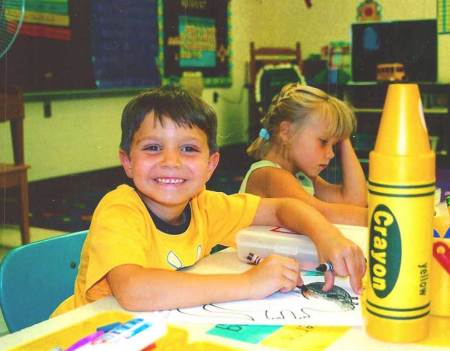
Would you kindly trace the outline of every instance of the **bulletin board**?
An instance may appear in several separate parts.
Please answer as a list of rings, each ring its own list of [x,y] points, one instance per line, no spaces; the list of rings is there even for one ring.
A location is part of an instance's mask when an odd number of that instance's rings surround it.
[[[25,92],[46,92],[82,90],[97,91],[114,88],[135,88],[156,86],[160,84],[160,73],[158,67],[158,54],[159,50],[158,37],[157,0],[27,0],[24,22],[19,35],[6,55],[0,59],[0,74],[8,84],[18,86]],[[11,8],[8,13],[13,16],[15,9]]]
[[[0,59],[0,75],[10,85],[16,85],[26,93],[67,92],[72,95],[75,90],[92,94],[103,90],[153,87],[165,83],[178,82],[184,71],[202,71],[205,86],[227,86],[231,84],[230,69],[229,0],[26,0],[26,10],[23,24],[19,35],[6,55]],[[17,15],[17,9],[11,8],[7,11],[9,16]]]
[[[159,41],[161,49],[160,54],[161,68],[165,79],[169,81],[178,81],[185,71],[202,72],[205,86],[231,86],[230,65],[231,52],[230,47],[229,24],[229,0],[168,0],[159,2],[159,16],[160,36]]]

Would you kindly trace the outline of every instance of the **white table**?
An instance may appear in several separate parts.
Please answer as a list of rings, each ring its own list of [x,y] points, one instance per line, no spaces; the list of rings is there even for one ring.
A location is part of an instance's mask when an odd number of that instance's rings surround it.
[[[124,311],[113,297],[108,297],[62,315],[0,338],[0,350],[5,350],[42,336],[62,329],[105,311]],[[350,350],[378,351],[383,350],[406,350],[410,351],[419,350],[428,350],[432,351],[449,350],[450,347],[439,347],[423,344],[395,344],[380,342],[369,337],[364,331],[362,327],[353,327],[325,350],[333,351]],[[239,261],[235,251],[230,248],[205,258],[192,269],[193,272],[204,274],[221,273],[235,273],[244,271],[250,267]],[[246,343],[207,334],[205,332],[212,328],[213,324],[197,324],[181,326],[189,331],[189,341],[211,341],[217,343],[222,343],[240,350],[280,350],[259,345]],[[432,317],[432,329],[434,333],[438,333],[437,338],[448,340],[450,346],[450,318],[442,318]]]

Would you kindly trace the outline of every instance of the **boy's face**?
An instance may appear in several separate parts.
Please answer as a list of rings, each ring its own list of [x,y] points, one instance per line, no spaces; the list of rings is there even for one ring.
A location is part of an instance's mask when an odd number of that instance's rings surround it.
[[[219,156],[217,152],[210,156],[206,133],[197,127],[177,126],[170,118],[164,118],[164,127],[154,119],[153,111],[147,115],[134,135],[129,155],[120,149],[120,157],[122,165],[128,177],[132,178],[135,185],[141,194],[148,207],[159,217],[170,223],[176,223],[189,200],[200,192],[218,164]]]

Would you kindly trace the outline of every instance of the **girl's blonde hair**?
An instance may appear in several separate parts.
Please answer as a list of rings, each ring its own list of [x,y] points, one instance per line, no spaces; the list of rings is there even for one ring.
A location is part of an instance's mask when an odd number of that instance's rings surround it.
[[[263,132],[247,149],[247,154],[256,159],[262,159],[269,149],[272,144],[276,142],[279,128],[281,122],[286,121],[293,123],[298,132],[310,118],[319,118],[325,121],[328,126],[328,137],[334,137],[341,140],[349,137],[356,128],[356,120],[353,112],[349,105],[317,88],[296,83],[289,83],[282,88],[279,94],[274,97],[268,111],[261,121]]]

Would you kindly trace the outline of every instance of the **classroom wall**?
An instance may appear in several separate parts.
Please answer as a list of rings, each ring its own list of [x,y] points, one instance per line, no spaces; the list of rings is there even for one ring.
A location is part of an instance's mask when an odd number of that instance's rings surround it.
[[[294,46],[296,41],[300,41],[304,59],[313,53],[319,53],[321,47],[332,41],[341,40],[350,40],[350,24],[355,22],[357,5],[363,0],[340,0],[312,1],[312,7],[308,9],[302,0],[231,0],[232,76],[233,84],[231,88],[223,89],[205,89],[203,97],[216,108],[219,120],[218,141],[220,145],[247,142],[248,110],[247,90],[243,87],[247,80],[247,65],[250,41],[254,41],[257,46]],[[43,118],[43,102],[30,102],[26,104],[25,141],[26,162],[31,165],[29,181],[45,179],[71,174],[118,166],[117,149],[120,137],[120,118],[121,110],[131,96],[122,97],[88,98],[57,101],[52,101],[52,118]],[[436,0],[378,0],[383,7],[383,20],[389,21],[394,20],[436,18]],[[450,50],[450,35],[439,35],[438,44],[439,49],[438,60],[439,64],[438,77],[439,82],[450,82],[449,54]],[[4,125],[0,125],[0,161],[12,159],[10,148],[9,130]],[[217,103],[212,102],[213,91],[219,93],[219,99]]]

